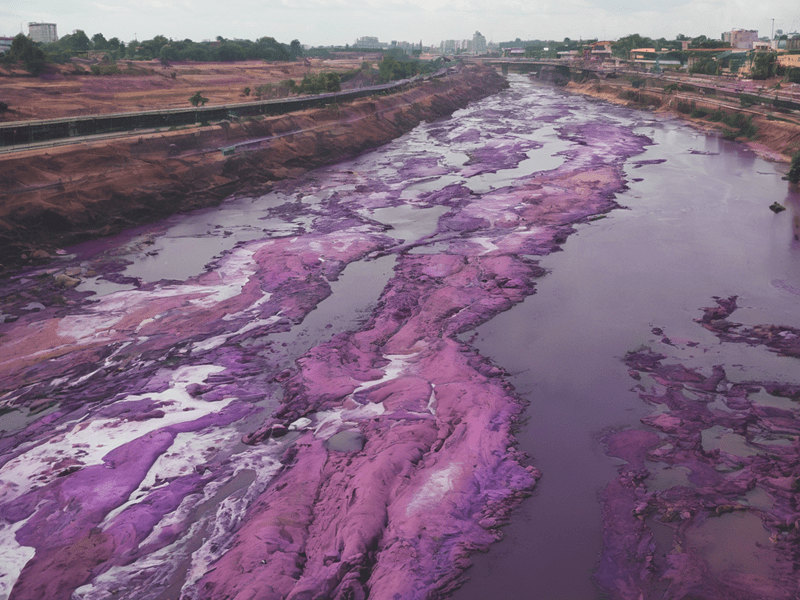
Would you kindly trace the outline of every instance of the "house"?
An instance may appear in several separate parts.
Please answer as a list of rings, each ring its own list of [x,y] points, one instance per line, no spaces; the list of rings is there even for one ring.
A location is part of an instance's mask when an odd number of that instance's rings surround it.
[[[514,47],[516,48],[503,48],[505,57],[520,58],[525,56],[525,52],[524,48]]]
[[[609,41],[598,41],[590,45],[586,51],[587,57],[593,60],[610,60],[612,57],[612,48],[613,42]]]
[[[791,67],[800,68],[800,54],[779,54],[777,57],[778,64],[784,67]]]
[[[635,49],[632,49],[629,54],[629,59],[632,61],[640,61],[648,58],[648,54],[650,59],[656,52],[656,48],[639,48]]]
[[[13,40],[13,37],[0,37],[0,53],[5,53],[10,51]]]

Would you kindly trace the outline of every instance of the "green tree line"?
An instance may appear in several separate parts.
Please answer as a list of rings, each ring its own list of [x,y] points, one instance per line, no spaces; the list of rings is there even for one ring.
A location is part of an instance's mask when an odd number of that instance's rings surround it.
[[[228,40],[218,36],[215,42],[195,42],[189,39],[173,41],[160,34],[149,40],[139,41],[135,40],[126,44],[115,37],[108,39],[100,32],[89,38],[84,31],[78,30],[50,44],[37,44],[22,34],[17,35],[12,42],[11,50],[0,57],[6,63],[22,62],[28,71],[37,75],[47,63],[64,63],[75,57],[80,56],[90,51],[104,52],[113,61],[122,59],[137,60],[160,59],[164,62],[179,61],[207,62],[252,60],[291,61],[304,56],[300,41],[294,40],[289,44],[281,43],[271,37],[262,37],[255,41],[245,40]]]

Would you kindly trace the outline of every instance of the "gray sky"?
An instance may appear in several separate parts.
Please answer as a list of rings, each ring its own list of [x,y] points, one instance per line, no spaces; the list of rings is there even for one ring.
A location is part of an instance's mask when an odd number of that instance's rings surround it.
[[[217,37],[255,39],[268,35],[284,43],[298,38],[304,45],[350,45],[360,36],[377,36],[383,43],[394,40],[437,45],[443,39],[469,39],[477,29],[490,41],[578,38],[616,39],[634,33],[656,38],[674,39],[679,32],[692,37],[703,34],[715,38],[731,28],[757,29],[760,35],[770,35],[774,17],[776,29],[800,30],[800,6],[796,0],[769,0],[762,2],[738,0],[543,0],[93,0],[3,0],[0,4],[0,35],[15,35],[21,31],[27,34],[27,22],[56,22],[59,37],[80,28],[90,36],[99,32],[108,38],[117,37],[123,41],[149,39],[159,34],[169,38],[199,41]]]

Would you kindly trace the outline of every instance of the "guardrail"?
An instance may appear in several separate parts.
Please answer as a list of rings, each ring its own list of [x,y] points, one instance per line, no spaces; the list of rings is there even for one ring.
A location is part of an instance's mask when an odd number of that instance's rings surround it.
[[[395,82],[340,92],[298,97],[203,107],[166,109],[138,112],[92,115],[44,120],[12,122],[0,125],[0,147],[28,146],[36,143],[69,138],[92,136],[114,133],[182,126],[247,116],[283,114],[398,90],[415,81],[408,79]]]

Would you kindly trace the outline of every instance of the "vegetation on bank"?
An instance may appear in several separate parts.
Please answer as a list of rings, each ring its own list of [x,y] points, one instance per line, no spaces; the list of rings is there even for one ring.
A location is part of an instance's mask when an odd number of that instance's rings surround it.
[[[788,180],[795,184],[800,183],[800,150],[793,158],[790,169],[787,175]]]
[[[257,98],[277,98],[286,97],[292,94],[316,94],[337,92],[341,90],[343,85],[358,79],[360,87],[389,82],[433,73],[444,67],[445,63],[441,58],[430,61],[423,61],[405,56],[397,57],[388,53],[375,67],[368,61],[363,61],[361,67],[341,73],[327,72],[307,73],[299,83],[292,79],[274,83],[259,85],[254,88],[245,87],[242,94],[247,97],[252,94]]]
[[[249,40],[227,40],[219,36],[215,41],[195,42],[189,39],[174,41],[159,35],[150,40],[139,41],[135,40],[126,44],[115,37],[107,40],[100,32],[90,38],[80,29],[63,37],[56,42],[49,44],[36,44],[21,33],[13,39],[10,51],[1,56],[0,60],[7,64],[22,64],[25,69],[35,75],[41,73],[47,63],[63,64],[74,58],[97,58],[112,66],[118,60],[148,60],[159,59],[164,63],[175,61],[216,62],[229,62],[247,60],[292,61],[302,57],[303,51],[300,41],[294,40],[289,44],[281,43],[271,37],[262,37],[254,42]],[[96,74],[114,74],[113,66]]]

